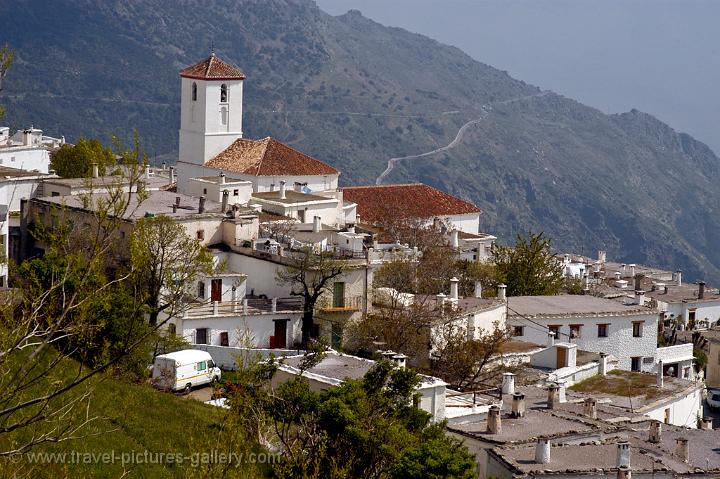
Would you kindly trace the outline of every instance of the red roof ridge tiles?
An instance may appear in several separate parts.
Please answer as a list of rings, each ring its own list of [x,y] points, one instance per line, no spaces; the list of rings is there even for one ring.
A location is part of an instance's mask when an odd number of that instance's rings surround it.
[[[271,137],[267,137],[260,140],[238,139],[216,156],[206,162],[204,166],[222,170],[256,176],[281,176],[330,175],[339,174],[338,170],[323,162],[307,155]]]
[[[473,204],[432,187],[422,183],[411,183],[407,184],[371,185],[343,188],[343,199],[358,204],[357,210],[363,221],[376,222],[381,222],[390,216],[412,218],[429,218],[435,216],[440,216],[481,213],[480,209]]]
[[[191,66],[187,67],[180,71],[180,77],[204,80],[243,80],[246,78],[244,73],[238,68],[220,59],[213,53],[209,57]]]

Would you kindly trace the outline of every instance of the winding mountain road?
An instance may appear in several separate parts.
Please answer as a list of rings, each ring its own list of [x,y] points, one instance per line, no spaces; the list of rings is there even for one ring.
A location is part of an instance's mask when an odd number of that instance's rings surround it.
[[[386,168],[376,179],[376,184],[380,185],[383,181],[392,171],[397,163],[401,161],[431,156],[438,153],[449,150],[457,146],[463,139],[465,134],[469,128],[483,121],[487,115],[484,115],[479,118],[469,121],[461,126],[453,140],[448,144],[442,147],[420,154],[392,158],[388,160],[388,164]],[[552,92],[546,91],[530,95],[528,95],[482,105],[482,109],[487,111],[491,110],[493,106],[504,105],[532,98],[545,96]]]

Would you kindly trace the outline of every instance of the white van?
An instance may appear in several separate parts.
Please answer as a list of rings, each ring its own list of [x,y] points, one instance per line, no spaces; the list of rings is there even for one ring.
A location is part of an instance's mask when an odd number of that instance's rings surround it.
[[[154,361],[152,375],[153,384],[160,389],[176,391],[184,390],[188,394],[193,387],[221,380],[221,370],[215,366],[211,356],[208,352],[200,350],[183,350],[167,354],[157,356]]]

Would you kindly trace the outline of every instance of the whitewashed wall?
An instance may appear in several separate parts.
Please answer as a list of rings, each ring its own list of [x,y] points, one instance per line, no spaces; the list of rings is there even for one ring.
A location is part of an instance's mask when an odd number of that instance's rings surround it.
[[[701,389],[697,388],[687,395],[679,399],[669,403],[665,403],[656,408],[644,412],[645,415],[664,423],[666,415],[666,410],[669,410],[670,418],[670,424],[683,427],[693,428],[697,428],[697,420],[702,414],[703,409],[702,400]]]
[[[30,171],[36,171],[47,174],[49,172],[50,158],[49,151],[45,148],[24,146],[13,147],[0,149],[0,165]]]
[[[619,360],[618,369],[631,370],[631,357],[649,357],[654,358],[652,364],[646,364],[641,360],[642,371],[650,372],[654,370],[657,345],[657,314],[639,314],[628,316],[578,317],[569,318],[533,319],[533,324],[527,320],[511,316],[507,319],[509,325],[524,326],[524,336],[515,338],[537,344],[546,344],[548,330],[540,326],[561,325],[559,340],[566,341],[569,337],[571,324],[582,324],[581,337],[571,341],[581,350],[599,353],[604,352],[614,356]],[[632,321],[644,321],[642,337],[637,338],[632,336]],[[608,338],[599,338],[597,324],[608,324]]]
[[[195,333],[198,328],[207,328],[208,344],[220,346],[220,333],[228,332],[229,346],[236,347],[270,348],[270,336],[274,335],[274,319],[288,319],[286,345],[292,346],[301,340],[301,313],[264,313],[262,314],[242,316],[210,317],[198,319],[182,319],[176,321],[178,333],[191,343],[195,343]]]

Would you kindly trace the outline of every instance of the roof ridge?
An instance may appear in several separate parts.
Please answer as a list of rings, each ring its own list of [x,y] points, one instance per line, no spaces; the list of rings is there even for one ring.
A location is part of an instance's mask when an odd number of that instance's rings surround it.
[[[433,188],[432,186],[425,184],[421,182],[416,182],[414,183],[401,183],[391,184],[371,185],[367,185],[349,186],[341,188],[343,189],[358,189],[379,188],[395,187],[418,186],[427,186]]]

